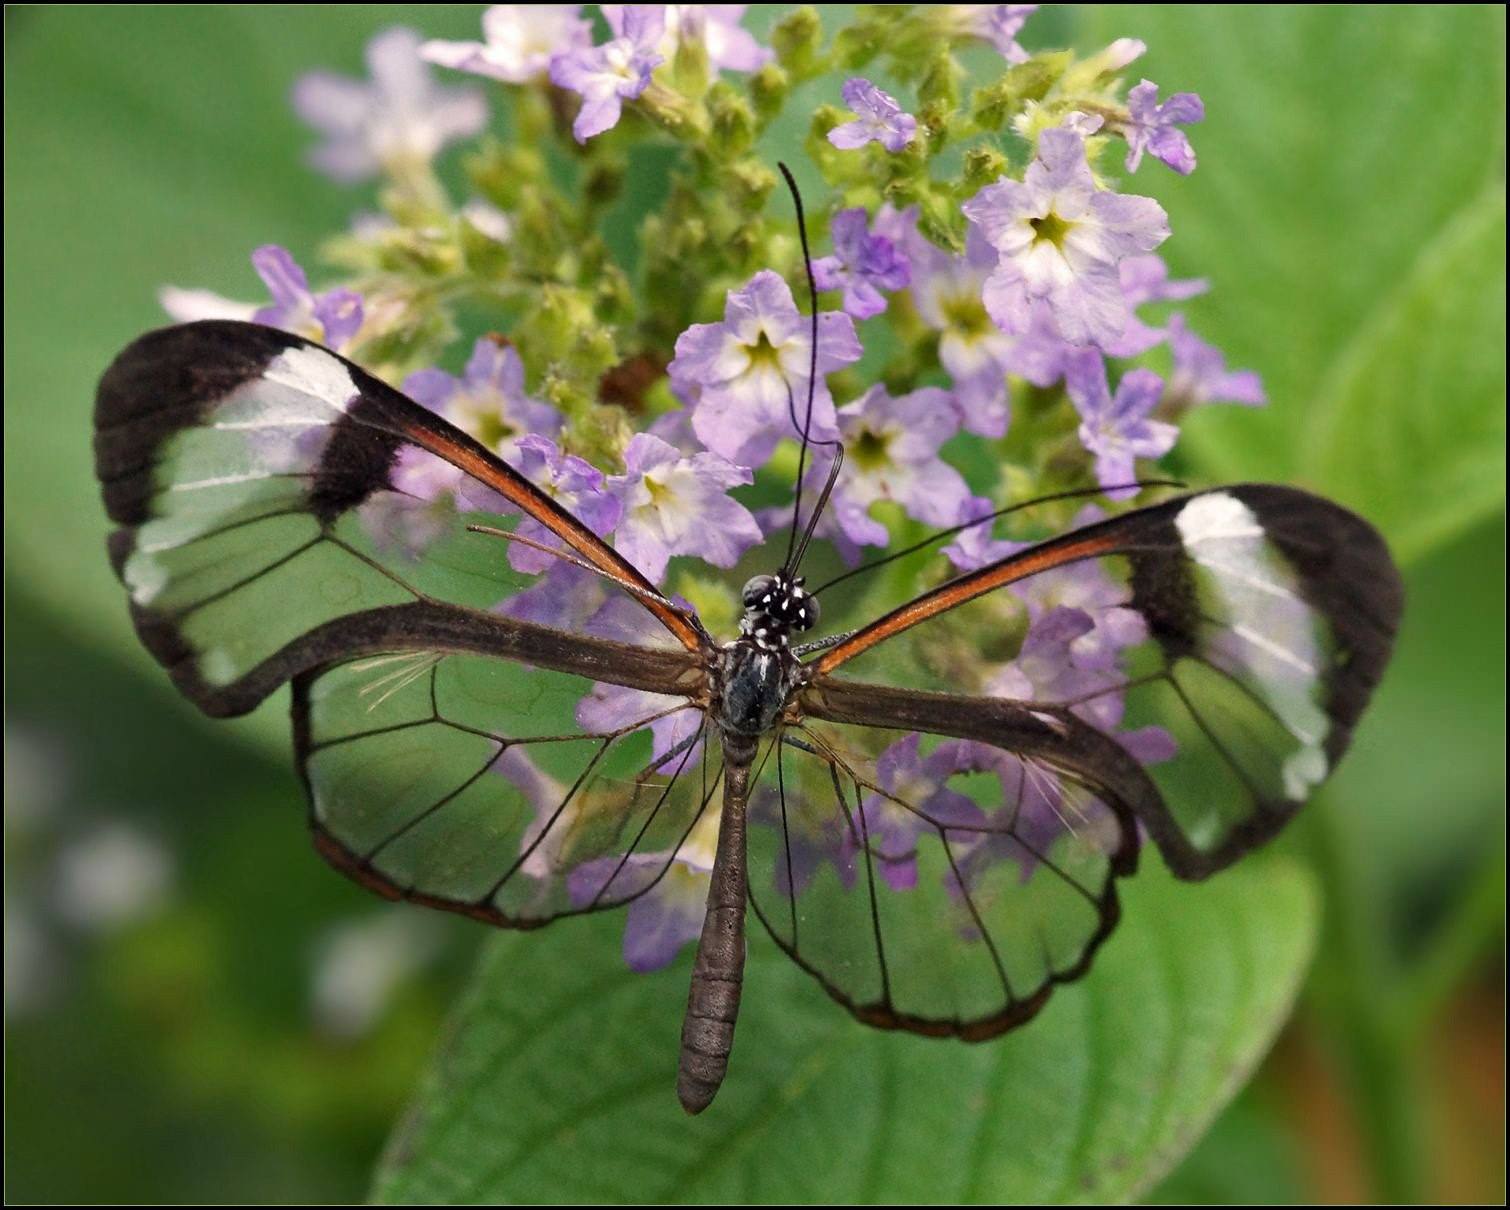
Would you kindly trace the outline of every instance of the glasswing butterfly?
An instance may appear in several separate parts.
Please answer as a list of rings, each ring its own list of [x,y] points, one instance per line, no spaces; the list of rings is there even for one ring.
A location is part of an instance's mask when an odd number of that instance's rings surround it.
[[[125,349],[101,378],[96,407],[95,461],[113,531],[108,546],[140,638],[191,701],[211,716],[242,714],[291,681],[294,742],[315,848],[334,867],[375,892],[519,929],[586,912],[638,904],[676,879],[706,879],[707,895],[680,1047],[678,1097],[690,1113],[710,1104],[726,1072],[741,994],[747,904],[779,947],[865,1024],[980,1041],[1030,1020],[1056,985],[1081,976],[1119,919],[1115,879],[1134,872],[1144,832],[1179,878],[1203,879],[1274,836],[1336,765],[1388,659],[1404,597],[1382,538],[1348,510],[1296,488],[1250,484],[1184,494],[1085,525],[947,581],[852,632],[795,644],[818,620],[817,600],[797,572],[843,455],[836,456],[799,542],[800,486],[785,561],[745,585],[739,636],[722,642],[559,503],[481,444],[336,353],[284,331],[238,321],[202,321],[149,332]],[[1094,576],[1096,607],[1136,625],[1127,646],[1071,687],[1026,698],[981,678],[979,654],[1015,626],[1005,586],[1074,573]],[[508,608],[535,581],[499,557],[499,537],[543,550],[581,579],[580,594],[545,625]],[[644,707],[629,725],[593,728],[577,722],[585,699],[628,692]],[[1123,723],[1157,724],[1171,749],[1146,766],[1115,733]],[[454,508],[409,500],[405,476],[445,476]],[[390,536],[416,522],[427,528],[423,558]],[[525,517],[544,541],[504,528]],[[792,405],[793,435],[812,445]]]

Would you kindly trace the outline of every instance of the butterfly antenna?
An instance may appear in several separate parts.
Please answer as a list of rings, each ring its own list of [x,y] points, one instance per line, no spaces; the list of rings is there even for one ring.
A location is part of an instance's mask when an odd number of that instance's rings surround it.
[[[801,561],[821,513],[833,491],[843,459],[843,444],[838,441],[812,442],[811,423],[816,390],[819,320],[817,290],[805,221],[804,207],[795,179],[785,163],[777,162],[793,199],[808,285],[810,315],[810,346],[805,415],[799,424],[790,383],[786,383],[791,421],[802,437],[796,477],[793,516],[786,559],[782,571],[790,576]],[[799,544],[798,538],[807,453],[811,444],[829,445],[834,451],[834,459],[827,480]]]
[[[1136,488],[1166,487],[1183,489],[1189,486],[1181,481],[1162,479],[1146,479],[1127,483],[1070,490],[1039,496],[1004,507],[971,520],[937,532],[903,549],[844,572],[811,591],[810,595],[815,596],[849,578],[873,570],[972,528],[1033,507],[1052,502],[1100,495],[1105,492]]]

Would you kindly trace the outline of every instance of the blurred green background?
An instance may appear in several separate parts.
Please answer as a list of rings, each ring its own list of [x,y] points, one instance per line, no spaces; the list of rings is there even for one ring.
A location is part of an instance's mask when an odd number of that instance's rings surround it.
[[[207,723],[177,698],[135,642],[103,553],[105,522],[90,475],[89,416],[95,378],[124,342],[162,321],[154,291],[165,282],[260,298],[246,255],[257,243],[284,243],[303,263],[371,197],[312,176],[300,163],[308,140],[285,103],[293,79],[317,65],[356,73],[371,32],[404,21],[435,37],[475,37],[479,7],[84,8],[6,9],[6,147],[6,1195],[10,1201],[329,1201],[364,1197],[384,1141],[419,1080],[476,955],[480,929],[379,904],[325,869],[305,844],[281,698],[236,723]],[[1056,7],[1035,17],[1024,42],[1089,49],[1119,35],[1148,41],[1142,72],[1168,90],[1199,90],[1210,116],[1193,134],[1202,167],[1188,179],[1144,168],[1133,192],[1155,192],[1172,216],[1167,258],[1180,274],[1210,276],[1215,290],[1189,307],[1194,327],[1265,377],[1274,405],[1261,414],[1234,408],[1194,418],[1181,448],[1203,478],[1273,478],[1315,487],[1359,509],[1384,529],[1405,568],[1410,597],[1397,659],[1341,773],[1281,844],[1322,886],[1321,936],[1297,1013],[1250,1085],[1149,1197],[1169,1201],[1500,1200],[1504,1195],[1504,19],[1501,7]],[[528,986],[586,951],[616,959],[615,927],[498,941],[485,961]],[[707,1136],[784,1165],[779,1099]],[[682,979],[669,973],[624,1045],[671,1047]],[[572,1122],[545,1128],[519,1103],[519,1127],[538,1154],[572,1154]],[[386,1196],[439,1192],[396,1176],[413,1148],[405,1135],[389,1151]],[[928,1143],[951,1125],[899,1114],[888,1130]],[[936,1196],[1002,1201],[1009,1192],[978,1181]],[[813,992],[798,1020],[847,1027]],[[846,1195],[884,1197],[914,1186],[874,1177]],[[702,1175],[656,1184],[659,1197],[696,1196]],[[918,1053],[947,1072],[960,1047]],[[759,1045],[760,1014],[741,1039]]]

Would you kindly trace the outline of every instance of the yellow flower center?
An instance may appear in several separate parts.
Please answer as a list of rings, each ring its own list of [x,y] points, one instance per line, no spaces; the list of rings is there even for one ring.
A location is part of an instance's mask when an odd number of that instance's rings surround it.
[[[1063,219],[1054,212],[1050,212],[1047,216],[1029,220],[1035,232],[1035,245],[1044,242],[1052,243],[1056,248],[1062,249],[1066,237],[1077,224]]]
[[[654,478],[646,476],[642,481],[650,497],[650,506],[658,509],[663,508],[674,499],[675,493],[668,487]]]
[[[759,334],[756,344],[744,346],[752,370],[767,367],[780,370],[780,353],[769,339],[766,333],[763,329]]]
[[[892,433],[864,430],[848,450],[849,456],[858,470],[873,471],[889,465],[889,447],[892,441]]]
[[[944,297],[941,302],[941,311],[948,328],[972,336],[978,336],[989,331],[992,325],[980,295],[962,294]]]
[[[491,393],[462,399],[461,405],[465,410],[458,420],[461,427],[487,448],[497,450],[502,442],[520,433],[518,426],[510,422],[504,411],[504,402],[501,396]]]

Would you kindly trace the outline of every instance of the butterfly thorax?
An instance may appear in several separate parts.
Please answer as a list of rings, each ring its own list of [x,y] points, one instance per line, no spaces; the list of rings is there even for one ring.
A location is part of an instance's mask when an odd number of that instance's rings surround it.
[[[740,637],[723,649],[718,678],[719,725],[725,732],[745,736],[760,735],[773,726],[801,676],[801,663],[790,650],[790,634],[810,629],[818,621],[818,604],[802,586],[802,578],[779,573],[751,578],[742,593],[745,612],[740,625]]]

